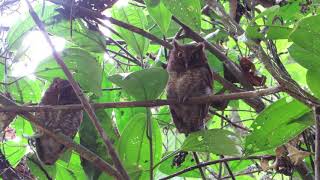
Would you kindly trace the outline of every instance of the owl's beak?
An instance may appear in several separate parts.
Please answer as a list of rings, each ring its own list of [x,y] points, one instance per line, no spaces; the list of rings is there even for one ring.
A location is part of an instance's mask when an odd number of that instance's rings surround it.
[[[188,62],[185,62],[185,69],[188,69]]]

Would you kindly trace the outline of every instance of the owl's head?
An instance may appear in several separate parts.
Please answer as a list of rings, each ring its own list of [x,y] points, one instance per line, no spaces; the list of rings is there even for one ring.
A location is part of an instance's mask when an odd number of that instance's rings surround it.
[[[169,61],[169,66],[174,66],[170,68],[172,68],[176,69],[179,71],[184,71],[190,69],[194,67],[200,66],[206,63],[207,63],[207,61],[204,50],[204,43],[200,43],[185,45],[180,45],[175,39],[173,43],[173,48],[170,52]]]

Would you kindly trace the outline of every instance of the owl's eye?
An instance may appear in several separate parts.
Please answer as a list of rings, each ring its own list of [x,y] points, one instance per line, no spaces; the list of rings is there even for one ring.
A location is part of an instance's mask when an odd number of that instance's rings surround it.
[[[180,58],[182,58],[182,52],[180,51],[177,52],[177,57]]]

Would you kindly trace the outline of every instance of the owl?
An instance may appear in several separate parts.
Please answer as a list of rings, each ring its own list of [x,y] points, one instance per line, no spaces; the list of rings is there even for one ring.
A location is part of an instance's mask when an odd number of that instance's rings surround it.
[[[58,133],[62,133],[70,138],[74,138],[78,130],[83,118],[83,114],[82,110],[68,110],[46,111],[45,110],[36,113],[35,115],[38,122],[48,129],[54,132]],[[69,82],[65,80],[59,78],[55,78],[50,86],[46,91],[39,105],[59,105],[76,104],[80,104],[80,101],[77,96]],[[49,165],[53,165],[59,157],[65,150],[65,146],[55,141],[54,139],[37,129],[38,136],[35,140],[35,144],[38,157],[44,164]]]
[[[188,98],[193,97],[206,95],[210,95],[213,90],[213,77],[212,72],[207,62],[207,59],[204,50],[204,44],[200,43],[189,45],[179,45],[177,41],[173,41],[173,48],[170,52],[167,70],[169,77],[166,89],[168,99],[176,99],[181,103],[185,102]],[[169,106],[173,121],[177,129],[181,133],[188,134],[200,130],[204,128],[209,107],[209,104],[198,104],[192,105],[176,104]]]

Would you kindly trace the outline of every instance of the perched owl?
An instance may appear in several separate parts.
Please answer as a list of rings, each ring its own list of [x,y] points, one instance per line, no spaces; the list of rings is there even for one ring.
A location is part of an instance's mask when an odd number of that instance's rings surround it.
[[[170,53],[167,69],[169,75],[169,79],[167,85],[167,97],[170,99],[176,99],[181,102],[185,102],[189,97],[193,97],[212,94],[213,76],[211,70],[207,62],[207,59],[204,50],[204,44],[202,43],[187,45],[179,45],[178,42],[174,41],[174,46]],[[185,105],[179,104],[169,106],[173,121],[179,132],[187,134],[203,129],[206,122],[206,117],[208,112],[209,104],[205,104]]]
[[[69,137],[72,138],[75,136],[81,123],[83,118],[83,114],[82,110],[63,110],[46,112],[45,110],[40,112],[36,113],[36,118],[43,126],[52,131],[58,133],[60,132]],[[69,82],[67,80],[63,80],[59,78],[55,78],[50,86],[46,91],[39,105],[59,105],[76,104],[80,104],[80,100],[78,98]],[[64,145],[58,143],[52,138],[39,130],[36,131],[40,136],[35,139],[36,150],[39,157],[42,162],[47,165],[53,165],[59,157],[64,151],[65,149]]]

